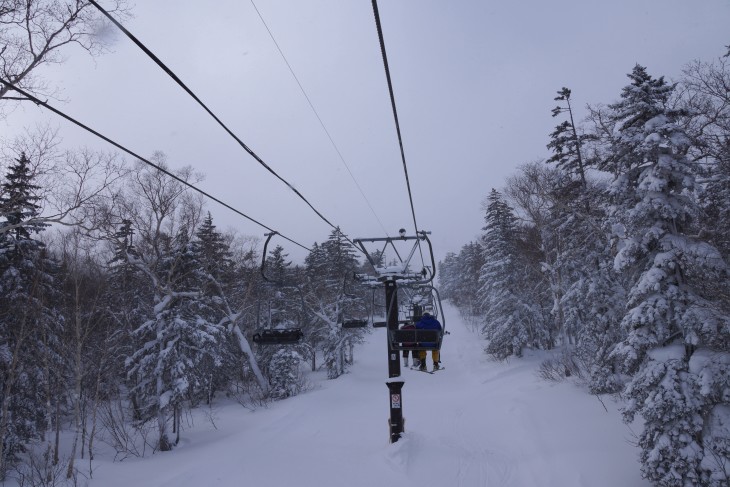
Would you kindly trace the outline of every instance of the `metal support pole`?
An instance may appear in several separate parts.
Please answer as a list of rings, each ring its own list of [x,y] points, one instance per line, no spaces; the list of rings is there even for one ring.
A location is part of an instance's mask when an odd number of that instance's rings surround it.
[[[394,382],[385,382],[389,389],[390,403],[390,417],[389,421],[390,433],[390,442],[393,443],[398,441],[404,431],[404,423],[402,409],[402,396],[401,392],[404,381],[396,381]]]
[[[398,302],[396,282],[393,280],[385,281],[386,315],[388,331],[393,330],[398,330]],[[390,340],[388,337],[388,352],[389,378],[398,377],[401,375],[399,351],[392,349]]]

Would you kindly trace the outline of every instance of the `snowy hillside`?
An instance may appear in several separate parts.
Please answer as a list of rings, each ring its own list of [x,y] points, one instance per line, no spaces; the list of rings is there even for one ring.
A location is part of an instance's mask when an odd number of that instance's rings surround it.
[[[443,362],[447,369],[432,375],[404,369],[403,406],[406,434],[400,442],[389,445],[387,420],[389,413],[385,330],[377,328],[356,352],[356,363],[352,372],[332,382],[317,374],[311,377],[313,389],[301,395],[252,412],[233,402],[215,406],[212,423],[202,411],[196,411],[182,435],[181,443],[174,451],[115,463],[103,452],[97,456],[91,487],[157,486],[162,487],[237,486],[413,486],[626,487],[650,485],[641,479],[631,430],[622,423],[615,403],[604,397],[609,413],[597,399],[569,384],[552,384],[539,380],[535,372],[541,359],[537,355],[503,364],[489,361],[483,352],[481,340],[461,322],[453,308],[446,308],[449,335],[443,343]]]

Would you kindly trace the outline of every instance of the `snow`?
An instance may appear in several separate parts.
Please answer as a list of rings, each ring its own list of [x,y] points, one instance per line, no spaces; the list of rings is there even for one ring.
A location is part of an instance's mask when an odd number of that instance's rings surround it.
[[[648,351],[648,354],[651,359],[657,362],[662,363],[674,360],[682,360],[686,352],[683,344],[675,344],[667,346],[655,348]]]
[[[641,477],[637,449],[631,444],[638,433],[622,423],[617,404],[607,397],[602,397],[608,412],[596,397],[570,383],[547,383],[537,377],[536,371],[545,354],[532,354],[506,363],[490,361],[483,351],[484,342],[463,322],[453,307],[444,307],[452,331],[444,340],[441,358],[447,369],[430,375],[404,368],[400,380],[406,381],[401,394],[406,432],[400,442],[388,444],[389,406],[385,330],[377,328],[355,352],[356,362],[351,372],[335,380],[326,380],[326,373],[310,374],[312,390],[252,412],[231,401],[194,411],[184,425],[180,444],[171,452],[113,462],[113,452],[102,449],[97,453],[89,486],[120,487],[134,486],[181,487],[253,485],[259,487],[290,485],[307,486],[422,486],[427,485],[525,487],[617,486],[630,487],[650,486]]]

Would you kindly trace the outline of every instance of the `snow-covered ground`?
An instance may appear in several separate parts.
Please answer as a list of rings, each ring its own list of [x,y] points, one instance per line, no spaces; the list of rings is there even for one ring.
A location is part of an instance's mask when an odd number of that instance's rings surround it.
[[[180,445],[172,452],[115,462],[101,451],[95,461],[90,487],[166,486],[171,487],[232,486],[349,486],[415,486],[616,487],[649,486],[641,478],[631,430],[622,423],[616,404],[604,397],[608,410],[594,397],[568,383],[546,383],[535,375],[541,358],[535,355],[505,363],[491,362],[482,351],[482,340],[462,323],[454,309],[445,308],[450,335],[445,338],[442,351],[445,370],[432,375],[404,369],[400,380],[404,380],[403,400],[406,434],[398,443],[388,444],[389,403],[385,330],[375,329],[368,342],[356,349],[356,363],[350,373],[334,381],[325,380],[321,374],[312,374],[313,389],[299,396],[272,404],[269,408],[251,411],[231,402],[213,408],[213,423],[199,410],[184,431]]]

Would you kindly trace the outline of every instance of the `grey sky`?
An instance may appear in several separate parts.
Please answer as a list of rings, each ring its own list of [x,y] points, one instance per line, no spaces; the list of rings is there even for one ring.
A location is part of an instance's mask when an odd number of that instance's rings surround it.
[[[547,156],[548,135],[557,121],[549,116],[556,90],[570,86],[576,106],[616,100],[635,62],[645,65],[653,76],[678,77],[683,65],[693,59],[711,60],[723,54],[730,41],[730,0],[613,0],[489,1],[381,0],[379,4],[419,226],[431,231],[438,259],[473,239],[483,225],[481,202],[491,187],[500,187],[518,165]],[[201,8],[201,3],[187,0],[147,0],[136,5],[126,26],[187,83],[238,136],[352,238],[383,236],[383,232],[326,137],[249,1],[221,0]],[[306,245],[326,239],[330,229],[290,191],[247,155],[171,80],[122,34],[114,34],[113,52],[93,60],[76,49],[68,52],[68,63],[42,72],[61,87],[68,102],[56,106],[145,157],[157,149],[166,153],[171,167],[191,165],[207,176],[201,187],[242,211]],[[366,0],[254,0],[386,229],[394,236],[401,226],[413,231],[404,178],[370,1]],[[111,149],[29,103],[15,110],[0,127],[6,135],[46,118],[59,125],[66,146],[86,145]],[[265,231],[213,203],[208,206],[220,228],[236,227],[242,234],[261,235]],[[284,247],[297,259],[301,253],[289,244]]]

